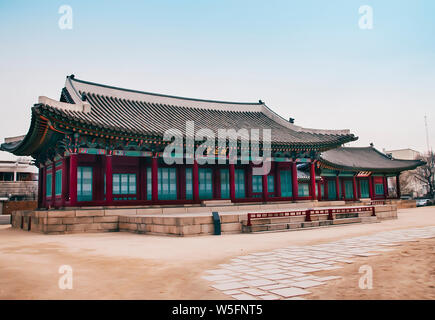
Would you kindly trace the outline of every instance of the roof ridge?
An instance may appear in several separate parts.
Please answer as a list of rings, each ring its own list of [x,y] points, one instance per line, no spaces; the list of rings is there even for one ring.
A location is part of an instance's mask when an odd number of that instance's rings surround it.
[[[391,156],[389,156],[386,154],[380,151],[374,147],[371,147],[373,150],[385,158],[391,160],[399,160],[401,159],[396,159]]]
[[[219,103],[224,104],[245,105],[264,105],[264,102],[242,102],[224,101],[208,99],[192,98],[173,95],[163,94],[144,91],[138,90],[119,87],[104,84],[83,80],[78,79],[73,75],[67,77],[67,81],[69,80],[71,82],[73,81],[89,85],[116,90],[124,91],[134,93],[149,95],[168,98],[178,99],[192,101],[200,102]],[[72,87],[75,88],[71,83]]]
[[[374,148],[370,146],[364,147],[346,147],[342,146],[344,147],[340,147],[336,149],[369,149]]]

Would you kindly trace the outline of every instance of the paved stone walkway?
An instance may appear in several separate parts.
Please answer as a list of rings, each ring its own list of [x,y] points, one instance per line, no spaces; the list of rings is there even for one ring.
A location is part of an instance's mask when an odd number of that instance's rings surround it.
[[[316,271],[340,269],[339,263],[353,263],[352,257],[367,257],[381,254],[382,252],[395,250],[391,247],[398,246],[402,243],[435,237],[435,226],[420,228],[383,232],[367,236],[356,237],[323,244],[308,246],[292,246],[267,252],[260,252],[235,258],[228,264],[221,264],[219,269],[206,271],[202,278],[212,282],[212,287],[238,300],[262,299],[267,300],[292,299],[303,299],[304,295],[310,294],[309,288],[322,285],[327,281],[331,281],[340,278],[340,276],[319,277],[309,274]]]

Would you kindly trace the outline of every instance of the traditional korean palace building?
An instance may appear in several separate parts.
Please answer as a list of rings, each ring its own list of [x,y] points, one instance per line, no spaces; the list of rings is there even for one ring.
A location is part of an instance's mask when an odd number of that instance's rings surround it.
[[[32,156],[39,169],[39,179],[38,204],[40,208],[53,208],[91,206],[137,206],[198,204],[205,200],[227,199],[235,203],[282,201],[342,199],[355,200],[362,198],[383,199],[387,197],[386,178],[421,165],[421,161],[394,160],[372,148],[342,148],[343,144],[358,139],[347,130],[319,130],[300,127],[276,114],[261,101],[257,103],[244,103],[204,100],[171,96],[118,88],[79,80],[72,75],[67,77],[59,102],[42,96],[32,108],[31,124],[27,134],[21,141],[1,144],[1,149],[22,156]],[[202,128],[210,129],[218,136],[218,129],[271,129],[271,144],[260,143],[259,152],[270,151],[271,169],[267,175],[253,175],[253,169],[259,164],[253,164],[251,159],[242,159],[243,144],[241,136],[236,145],[237,161],[202,165],[195,159],[178,164],[167,165],[162,159],[164,148],[172,142],[163,140],[164,133],[171,128],[184,132],[181,149],[198,148],[202,141],[189,142],[186,135],[186,123],[193,120],[195,133]],[[217,144],[215,150],[208,150],[208,156],[227,159],[231,147],[229,143],[222,147]]]

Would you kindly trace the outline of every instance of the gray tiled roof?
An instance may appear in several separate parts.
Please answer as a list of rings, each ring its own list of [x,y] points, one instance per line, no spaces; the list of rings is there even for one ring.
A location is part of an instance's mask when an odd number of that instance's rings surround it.
[[[168,128],[174,128],[186,132],[186,121],[195,121],[195,130],[202,128],[208,128],[217,133],[217,129],[271,129],[272,135],[272,143],[287,145],[318,146],[327,146],[334,147],[346,142],[356,140],[356,137],[347,130],[320,130],[303,128],[290,123],[270,110],[263,102],[253,103],[241,103],[206,100],[177,97],[137,91],[112,87],[79,80],[73,77],[67,77],[65,89],[68,93],[67,100],[72,100],[76,103],[81,103],[80,98],[85,94],[86,100],[91,106],[91,112],[81,112],[71,109],[55,109],[56,112],[69,119],[107,128],[140,135],[151,134],[161,136]],[[54,109],[50,105],[43,108]]]
[[[388,172],[398,172],[413,169],[425,163],[420,160],[401,160],[392,158],[384,154],[372,147],[340,147],[335,149],[329,150],[321,153],[320,159],[323,164],[327,166],[339,169],[354,171],[365,171]]]

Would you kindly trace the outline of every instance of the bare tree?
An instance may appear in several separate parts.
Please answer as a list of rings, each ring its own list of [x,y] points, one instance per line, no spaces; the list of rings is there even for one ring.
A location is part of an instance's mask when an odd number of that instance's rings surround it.
[[[400,176],[400,181],[401,191],[402,195],[409,195],[414,196],[415,193],[417,193],[417,185],[416,187],[417,182],[415,178],[415,170],[411,170],[413,171],[406,171],[401,173]]]
[[[414,178],[421,183],[426,186],[428,191],[426,196],[432,199],[434,198],[435,182],[435,160],[434,153],[430,152],[427,156],[424,156],[422,160],[423,160],[427,163],[421,166],[414,170]]]

